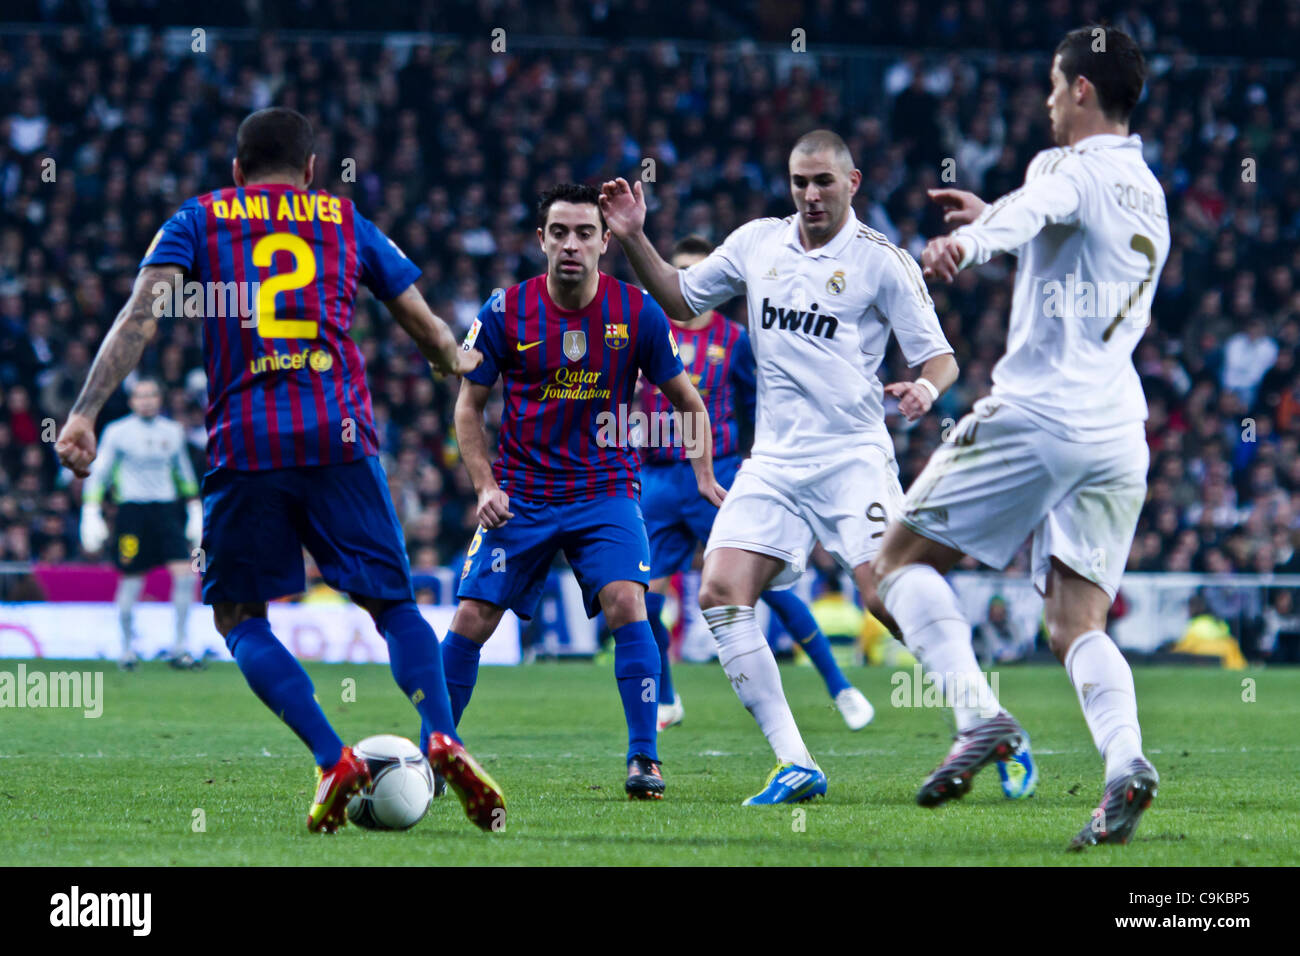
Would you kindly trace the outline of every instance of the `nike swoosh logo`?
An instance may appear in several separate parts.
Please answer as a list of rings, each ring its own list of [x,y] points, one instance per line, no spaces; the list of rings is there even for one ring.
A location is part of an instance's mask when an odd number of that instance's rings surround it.
[[[640,570],[644,572],[648,572],[651,570],[650,566],[644,563],[639,562],[638,566]]]
[[[521,343],[516,344],[517,351],[524,352],[541,344],[541,340],[527,344]]]

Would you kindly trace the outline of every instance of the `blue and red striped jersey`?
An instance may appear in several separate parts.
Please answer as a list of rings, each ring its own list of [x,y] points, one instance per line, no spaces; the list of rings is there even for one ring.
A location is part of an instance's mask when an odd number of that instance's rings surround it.
[[[204,357],[207,376],[208,468],[255,470],[349,462],[379,452],[362,354],[349,335],[359,281],[385,301],[401,295],[418,277],[421,271],[347,199],[316,190],[302,191],[285,184],[226,188],[190,199],[160,228],[140,265],[174,264],[185,268],[202,300],[191,310],[189,282],[184,291],[185,315],[202,316]]]
[[[660,385],[683,371],[672,329],[661,307],[643,291],[602,273],[593,302],[578,311],[559,308],[548,294],[546,276],[537,276],[492,297],[482,309],[465,341],[482,351],[485,360],[466,378],[484,387],[503,379],[504,407],[494,474],[503,491],[528,501],[573,501],[609,496],[639,497],[639,455],[633,443],[619,440],[620,430],[610,424],[627,421],[640,373]]]
[[[748,335],[741,326],[715,311],[707,325],[698,329],[688,329],[674,323],[673,330],[678,343],[680,358],[708,411],[713,438],[713,455],[716,459],[740,452],[740,421],[753,425],[756,400],[756,363]],[[653,465],[687,461],[686,448],[673,431],[657,425],[646,430],[656,438],[640,449],[645,461]],[[650,422],[672,423],[672,405],[657,387],[647,384],[642,393],[643,407]]]

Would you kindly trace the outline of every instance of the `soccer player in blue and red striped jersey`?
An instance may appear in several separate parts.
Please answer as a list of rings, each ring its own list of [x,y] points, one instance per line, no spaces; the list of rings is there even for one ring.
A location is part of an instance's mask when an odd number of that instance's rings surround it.
[[[725,493],[714,478],[707,410],[681,365],[667,316],[647,294],[597,270],[609,239],[594,187],[563,183],[543,193],[538,209],[538,238],[548,263],[547,272],[493,296],[480,312],[464,342],[482,351],[483,364],[465,376],[454,414],[461,453],[478,496],[479,527],[470,545],[458,591],[460,602],[442,650],[454,715],[459,720],[475,685],[480,651],[508,607],[523,619],[532,617],[553,558],[563,550],[581,587],[590,617],[602,610],[616,642],[614,667],[628,727],[626,791],[631,798],[660,799],[665,788],[656,747],[658,651],[647,617],[644,594],[652,566],[640,503],[639,452],[617,423],[627,421],[640,373],[659,386],[679,413],[701,424],[688,450],[697,492],[717,506]],[[490,464],[482,413],[496,379],[503,379],[504,405],[496,462]]]
[[[190,199],[162,226],[145,255],[131,296],[100,349],[85,385],[55,446],[64,464],[84,478],[96,453],[94,422],[105,401],[138,362],[161,317],[201,317],[208,393],[208,469],[203,480],[203,600],[214,607],[214,621],[251,688],[310,747],[319,768],[320,784],[308,817],[309,830],[332,832],[345,822],[345,804],[369,779],[365,765],[338,736],[316,701],[309,675],[270,631],[266,601],[304,590],[303,546],[311,552],[326,582],[365,607],[388,644],[393,675],[421,716],[423,745],[432,765],[454,787],[472,821],[484,829],[501,829],[505,804],[499,789],[467,753],[456,735],[436,636],[415,606],[403,537],[376,454],[378,447],[362,357],[349,335],[359,283],[367,285],[414,340],[436,373],[461,374],[475,367],[481,355],[459,349],[449,328],[430,311],[414,284],[420,270],[347,200],[311,188],[315,158],[310,123],[293,109],[271,108],[247,116],[238,130],[233,186]]]
[[[658,729],[662,731],[684,720],[684,705],[672,682],[668,633],[661,618],[671,575],[690,569],[698,545],[708,540],[718,509],[695,494],[681,441],[657,424],[672,422],[669,405],[659,389],[649,386],[641,393],[652,439],[643,448],[643,499],[651,557],[652,578],[646,599],[648,616],[660,650],[661,673]],[[741,421],[753,428],[756,398],[755,358],[745,329],[714,310],[684,322],[671,319],[682,362],[706,405],[713,432],[714,470],[721,484],[729,489],[741,464]],[[831,697],[851,730],[863,729],[875,713],[864,695],[850,684],[836,663],[829,643],[806,604],[790,590],[767,590],[761,596],[817,668]],[[675,243],[671,265],[683,270],[706,258],[713,248],[700,236],[689,236]]]

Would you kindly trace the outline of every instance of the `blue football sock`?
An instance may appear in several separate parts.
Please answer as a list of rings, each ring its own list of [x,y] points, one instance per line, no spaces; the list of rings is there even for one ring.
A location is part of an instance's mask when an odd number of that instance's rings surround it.
[[[821,676],[832,698],[851,685],[841,671],[834,658],[828,638],[823,634],[806,604],[791,590],[765,591],[762,597],[813,663]]]
[[[312,752],[318,766],[329,768],[340,760],[343,743],[328,721],[315,697],[313,684],[302,666],[275,637],[266,618],[256,617],[243,620],[226,636],[226,644],[252,691],[299,736]]]
[[[660,667],[660,676],[658,690],[659,703],[672,704],[676,699],[675,689],[672,681],[670,661],[670,635],[662,620],[662,612],[665,605],[665,595],[647,591],[645,599],[649,623],[659,651]]]
[[[660,661],[653,634],[648,621],[634,621],[614,630],[614,667],[628,727],[628,759],[637,754],[643,754],[658,761],[656,745],[658,696],[657,689]]]
[[[476,682],[482,645],[476,643],[453,631],[449,631],[442,645],[442,656],[453,719],[457,725],[471,697]]]
[[[436,635],[413,601],[405,601],[389,607],[376,618],[376,625],[388,644],[391,671],[396,682],[416,708],[421,718],[421,751],[427,746],[428,735],[434,731],[445,733],[459,741],[444,677],[442,656]]]

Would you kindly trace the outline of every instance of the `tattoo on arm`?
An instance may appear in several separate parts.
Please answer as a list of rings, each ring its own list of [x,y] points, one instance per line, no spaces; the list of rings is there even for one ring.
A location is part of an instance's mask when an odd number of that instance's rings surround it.
[[[159,293],[154,288],[161,284],[167,289],[160,294],[170,295],[174,279],[179,270],[173,265],[146,266],[139,272],[129,300],[122,309],[100,347],[84,386],[71,412],[94,419],[112,394],[130,371],[136,367],[146,346],[156,334],[159,316],[154,312]]]

